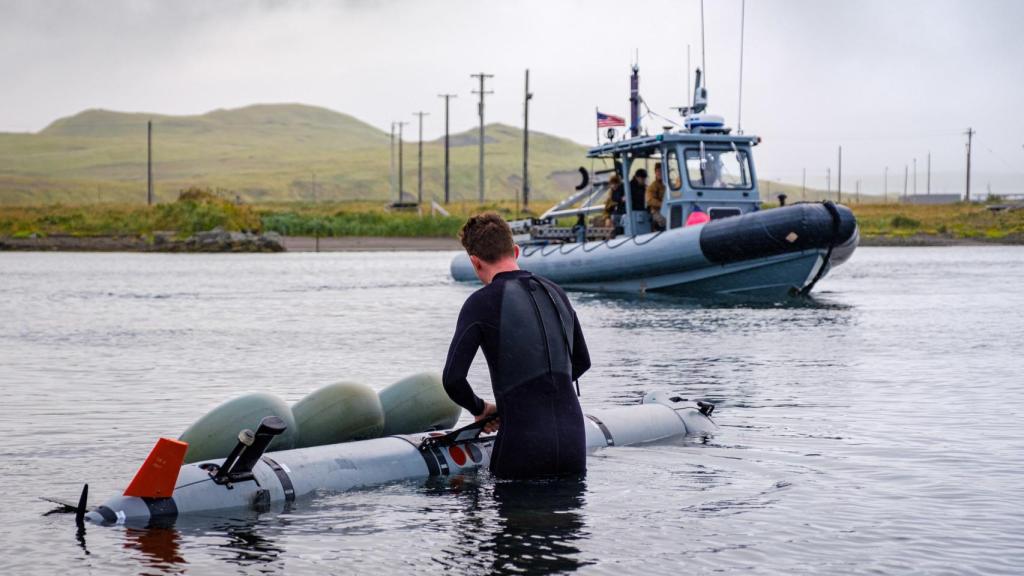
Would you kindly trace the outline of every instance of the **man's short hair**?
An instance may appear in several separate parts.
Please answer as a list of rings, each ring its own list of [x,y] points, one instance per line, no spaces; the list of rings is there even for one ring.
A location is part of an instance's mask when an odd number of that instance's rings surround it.
[[[467,253],[472,256],[476,256],[488,263],[494,263],[505,257],[515,257],[515,247],[510,227],[500,215],[494,212],[485,212],[473,216],[468,219],[461,229],[459,235],[460,240]]]
[[[648,176],[647,172],[645,169],[641,168],[635,172],[635,177],[638,178],[647,178]]]

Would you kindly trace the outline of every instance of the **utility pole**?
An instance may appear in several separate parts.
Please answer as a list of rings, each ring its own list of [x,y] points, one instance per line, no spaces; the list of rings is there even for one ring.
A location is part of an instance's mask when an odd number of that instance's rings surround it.
[[[471,74],[471,77],[479,79],[480,89],[472,92],[479,95],[478,112],[480,122],[479,127],[479,202],[483,203],[485,195],[485,180],[484,157],[485,131],[485,108],[484,103],[485,95],[494,93],[490,91],[485,90],[485,83],[486,79],[495,77],[494,75],[481,72],[477,74]]]
[[[826,171],[826,187],[827,185],[826,195],[825,199],[827,200],[831,193],[831,170],[827,166]]]
[[[837,187],[837,202],[841,203],[842,199],[841,197],[842,169],[842,148],[843,147],[839,146],[838,151],[838,164]]]
[[[802,182],[801,199],[806,201],[806,168],[802,168]]]
[[[393,196],[395,192],[395,144],[395,122],[391,121],[391,126],[389,150],[390,158],[390,167],[389,190],[389,196]]]
[[[445,103],[445,118],[444,155],[444,203],[448,205],[450,197],[450,175],[449,168],[450,164],[449,155],[450,144],[449,137],[449,109],[450,99],[458,95],[445,93],[437,96],[444,99]]]
[[[968,139],[967,143],[966,168],[966,190],[965,201],[969,203],[970,201],[971,177],[971,163],[972,141],[973,135],[975,132],[970,126],[966,133]]]
[[[147,205],[151,206],[153,202],[153,182],[152,159],[152,122],[150,119],[147,123]]]
[[[423,116],[430,114],[426,112],[421,111],[413,113],[418,117],[419,128],[418,137],[418,183],[417,192],[418,204],[422,204],[422,184],[423,180],[422,176],[423,156]]]
[[[860,202],[860,186],[861,180],[857,179],[855,183],[855,202],[858,203]]]
[[[404,197],[404,182],[403,184],[404,171],[403,156],[404,152],[403,127],[409,122],[397,122],[395,123],[398,127],[398,179],[398,202],[401,203]]]
[[[927,182],[926,186],[927,194],[930,195],[930,191],[931,189],[930,185],[931,177],[931,156],[929,151],[927,155],[927,177],[926,182]]]
[[[312,200],[314,204],[317,202],[316,179],[316,174],[313,172],[311,180],[311,188]]]
[[[524,212],[528,210],[530,189],[528,173],[529,129],[529,103],[533,96],[529,89],[529,69],[526,69],[525,74],[524,103],[523,153],[523,181],[522,185],[523,207]]]
[[[887,190],[888,192],[887,183],[888,173],[889,167],[885,165],[883,180],[883,195],[884,203],[887,203]]]
[[[908,177],[908,167],[905,163],[905,175],[904,179],[903,196],[905,202],[906,200],[907,195]]]
[[[913,165],[914,169],[913,176],[913,192],[916,197],[917,193],[917,171],[916,156],[913,160]]]

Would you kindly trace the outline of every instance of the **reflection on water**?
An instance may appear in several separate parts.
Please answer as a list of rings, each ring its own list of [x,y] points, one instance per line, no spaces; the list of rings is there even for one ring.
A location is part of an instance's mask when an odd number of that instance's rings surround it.
[[[165,573],[185,572],[183,568],[175,566],[186,563],[181,551],[180,543],[181,537],[179,531],[172,527],[132,528],[128,527],[124,530],[125,549],[137,551],[141,554],[144,564],[149,567],[157,569]]]
[[[578,479],[531,481],[496,481],[488,477],[470,477],[428,483],[427,493],[437,497],[455,499],[463,516],[448,527],[459,544],[457,548],[440,549],[432,561],[447,570],[467,571],[475,573],[518,574],[525,573],[548,574],[570,572],[589,563],[581,560],[577,541],[587,537],[582,510],[585,503],[586,482]]]
[[[492,565],[493,573],[530,573],[547,574],[572,571],[587,563],[579,560],[580,551],[575,542],[587,536],[581,509],[583,505],[586,486],[584,480],[551,480],[532,482],[494,482],[494,494],[499,528],[493,534],[494,559]]]
[[[89,480],[92,506],[122,490],[159,436],[175,437],[206,410],[244,392],[269,391],[292,403],[323,384],[349,379],[380,389],[412,372],[441,369],[459,306],[474,288],[447,279],[449,254],[129,255],[119,254],[0,254],[0,376],[6,416],[0,420],[0,543],[0,569],[11,574],[98,573],[546,573],[571,571],[630,573],[1018,573],[1024,561],[1021,471],[1024,467],[1024,392],[1016,359],[1024,334],[1024,250],[1014,248],[863,249],[821,283],[815,299],[782,305],[685,299],[650,294],[642,298],[571,293],[595,362],[580,383],[586,410],[634,402],[651,390],[714,401],[720,430],[714,437],[600,451],[589,459],[586,482],[567,484],[502,483],[483,475],[425,484],[410,482],[302,499],[293,508],[180,520],[172,526],[90,528],[73,536],[70,515],[41,516],[51,507],[37,496],[75,497]],[[481,357],[469,379],[485,392],[487,371]]]

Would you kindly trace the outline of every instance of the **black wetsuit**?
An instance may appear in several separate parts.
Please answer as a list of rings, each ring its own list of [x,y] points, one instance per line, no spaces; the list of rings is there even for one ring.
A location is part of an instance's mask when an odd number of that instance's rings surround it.
[[[483,411],[484,403],[472,390],[466,377],[478,348],[482,348],[489,368],[493,391],[501,422],[491,459],[491,472],[501,478],[531,478],[547,476],[582,475],[586,468],[586,445],[583,415],[572,383],[590,367],[589,353],[576,315],[563,291],[551,281],[521,270],[497,273],[490,284],[472,294],[463,306],[449,351],[443,377],[444,387],[453,400],[476,416]]]

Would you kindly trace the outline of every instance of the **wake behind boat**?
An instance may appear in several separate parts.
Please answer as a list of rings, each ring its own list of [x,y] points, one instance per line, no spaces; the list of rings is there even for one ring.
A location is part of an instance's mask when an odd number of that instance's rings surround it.
[[[610,127],[609,142],[589,150],[588,157],[611,166],[592,173],[580,167],[583,180],[575,193],[537,218],[510,222],[521,251],[519,266],[571,289],[632,293],[655,291],[691,296],[737,295],[776,299],[809,294],[820,279],[851,256],[860,239],[855,217],[847,207],[832,202],[795,204],[763,211],[751,150],[762,141],[758,136],[731,133],[721,116],[706,114],[707,92],[701,85],[701,70],[697,70],[693,106],[680,109],[684,127],[653,136],[640,136],[638,69],[633,67],[630,136],[617,142]],[[637,190],[636,172],[652,163],[661,164],[660,177],[663,193],[660,209],[647,210],[643,190]],[[451,263],[451,275],[460,282],[477,280],[467,255],[461,253]],[[606,212],[607,198],[613,194],[621,198],[625,208],[604,223],[586,219]],[[560,219],[576,218],[575,227],[558,226]]]

